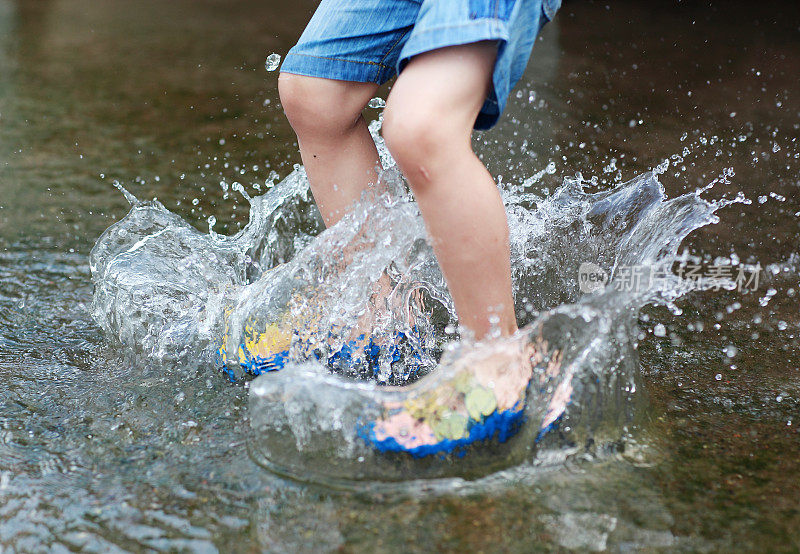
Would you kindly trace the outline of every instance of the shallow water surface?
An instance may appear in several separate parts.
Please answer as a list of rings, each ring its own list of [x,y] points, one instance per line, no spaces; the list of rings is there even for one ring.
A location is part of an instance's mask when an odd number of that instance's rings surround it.
[[[130,206],[110,182],[117,180],[140,199],[153,198],[204,233],[213,215],[217,233],[233,234],[247,224],[250,204],[230,187],[237,181],[254,197],[290,174],[299,159],[294,138],[279,109],[275,74],[263,70],[268,53],[285,53],[313,9],[312,3],[248,2],[114,2],[0,0],[0,551],[260,551],[595,550],[799,550],[800,390],[800,200],[800,106],[796,76],[800,70],[800,12],[794,2],[749,3],[566,2],[556,21],[546,28],[500,126],[475,138],[476,148],[500,181],[509,206],[526,206],[516,195],[526,192],[544,198],[579,171],[591,192],[602,191],[661,166],[659,179],[671,199],[717,182],[702,195],[710,200],[748,198],[717,210],[718,223],[697,228],[680,246],[686,264],[704,268],[759,264],[764,269],[757,290],[705,290],[682,295],[673,306],[649,305],[637,317],[636,415],[608,449],[582,443],[565,458],[492,474],[474,481],[415,482],[402,491],[367,488],[343,491],[281,478],[261,467],[259,443],[250,431],[253,406],[248,384],[230,384],[212,364],[143,357],[110,341],[90,316],[93,290],[88,254],[103,230],[126,215]],[[318,231],[311,213],[275,223],[282,236],[300,236],[299,249]],[[542,289],[535,273],[521,273],[517,286],[531,297]],[[567,234],[549,237],[563,248]]]

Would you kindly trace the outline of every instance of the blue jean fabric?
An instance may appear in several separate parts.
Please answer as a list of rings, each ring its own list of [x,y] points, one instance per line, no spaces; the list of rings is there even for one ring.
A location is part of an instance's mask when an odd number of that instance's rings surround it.
[[[298,42],[285,57],[280,71],[295,74],[341,80],[382,84],[400,72],[412,57],[421,53],[445,47],[489,40],[498,42],[498,53],[493,74],[493,86],[475,122],[475,129],[487,129],[493,126],[503,112],[508,95],[525,70],[534,42],[543,25],[553,18],[562,0],[322,0]]]

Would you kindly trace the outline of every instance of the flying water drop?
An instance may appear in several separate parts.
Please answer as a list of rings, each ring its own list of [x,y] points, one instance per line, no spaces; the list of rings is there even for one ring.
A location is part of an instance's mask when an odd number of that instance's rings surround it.
[[[265,65],[265,69],[269,72],[275,71],[279,67],[281,60],[281,56],[276,53],[272,53],[266,58]]]

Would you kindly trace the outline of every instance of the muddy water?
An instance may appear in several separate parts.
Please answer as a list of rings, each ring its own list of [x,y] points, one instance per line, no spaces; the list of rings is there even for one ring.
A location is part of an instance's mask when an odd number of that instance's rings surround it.
[[[768,268],[756,291],[705,291],[681,299],[676,310],[648,307],[639,319],[641,374],[647,401],[640,426],[621,454],[578,453],[556,469],[504,475],[489,482],[399,496],[377,493],[340,493],[279,479],[253,463],[248,451],[247,389],[227,382],[207,367],[166,367],[144,363],[109,345],[88,314],[92,294],[87,254],[102,231],[128,211],[125,200],[109,183],[116,178],[140,198],[155,198],[201,229],[214,214],[218,232],[232,233],[245,224],[249,205],[238,195],[225,194],[218,182],[260,183],[287,175],[299,160],[291,132],[279,111],[274,75],[262,69],[267,54],[287,50],[310,14],[311,4],[231,2],[109,3],[0,0],[0,550],[7,551],[84,550],[300,551],[457,550],[794,550],[800,548],[798,497],[800,401],[800,257],[799,146],[800,10],[791,2],[707,4],[567,2],[556,21],[545,30],[501,126],[475,139],[479,152],[505,184],[525,179],[554,161],[557,171],[536,184],[544,193],[578,171],[601,190],[679,155],[661,179],[671,197],[694,190],[731,167],[735,175],[710,191],[718,198],[743,192],[753,203],[721,209],[719,223],[696,231],[683,245],[702,267],[741,261]]]

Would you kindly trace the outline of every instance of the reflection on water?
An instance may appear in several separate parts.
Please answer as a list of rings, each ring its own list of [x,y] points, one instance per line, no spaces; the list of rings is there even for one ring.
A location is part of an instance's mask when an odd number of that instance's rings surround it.
[[[285,52],[302,28],[312,6],[280,3],[97,3],[69,0],[37,4],[0,1],[0,543],[7,550],[85,549],[248,550],[463,550],[507,550],[761,549],[797,547],[798,395],[798,170],[796,77],[800,62],[794,2],[773,2],[754,13],[750,2],[729,2],[726,6],[569,2],[544,34],[503,125],[476,138],[477,147],[507,190],[553,162],[556,172],[528,185],[542,197],[576,171],[600,190],[655,167],[672,155],[680,156],[660,178],[672,199],[706,184],[730,166],[736,175],[710,191],[714,198],[734,198],[740,190],[753,201],[719,210],[720,223],[695,231],[684,244],[687,264],[761,263],[767,270],[758,292],[706,291],[682,297],[674,308],[649,307],[639,319],[640,378],[650,402],[621,452],[605,456],[583,449],[545,471],[498,474],[494,479],[402,495],[338,493],[281,480],[262,469],[249,458],[247,388],[228,384],[205,365],[142,361],[107,343],[89,315],[92,292],[88,255],[96,238],[129,208],[107,181],[117,178],[140,199],[154,198],[201,230],[214,214],[218,233],[231,234],[246,224],[250,205],[218,185],[239,181],[253,197],[277,176],[286,177],[299,156],[278,105],[273,74],[263,73],[263,59],[271,52]]]

